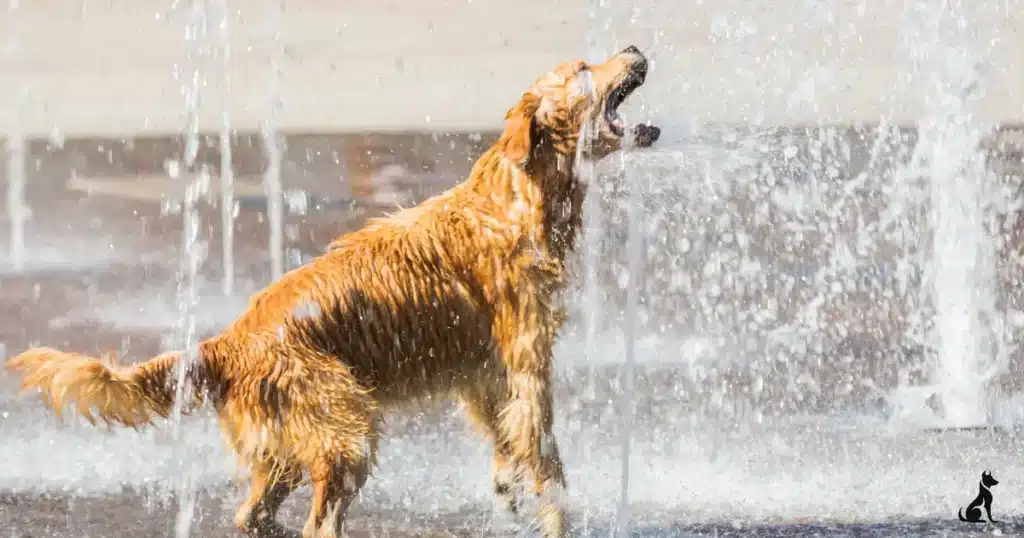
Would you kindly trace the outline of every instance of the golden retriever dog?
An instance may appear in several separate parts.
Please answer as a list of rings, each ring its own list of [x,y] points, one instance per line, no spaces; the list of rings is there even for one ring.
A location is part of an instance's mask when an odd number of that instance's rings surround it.
[[[552,430],[552,347],[564,316],[553,295],[566,283],[564,264],[580,233],[584,187],[574,169],[578,143],[584,158],[598,159],[620,149],[628,132],[616,108],[645,80],[649,62],[631,46],[597,66],[574,60],[539,78],[507,114],[503,133],[475,164],[467,180],[417,206],[368,222],[364,228],[339,237],[320,257],[288,273],[252,297],[246,312],[218,335],[200,343],[188,361],[184,352],[169,352],[131,366],[49,348],[30,349],[7,362],[10,369],[22,372],[22,388],[40,390],[46,403],[58,412],[73,404],[86,419],[139,427],[172,414],[176,401],[186,412],[205,401],[215,408],[229,443],[251,474],[251,491],[234,518],[238,528],[256,534],[279,531],[274,515],[286,497],[307,479],[314,493],[302,537],[335,537],[343,531],[346,510],[366,481],[376,460],[383,414],[427,396],[459,398],[473,423],[494,442],[494,489],[514,510],[517,487],[530,488],[539,500],[537,521],[544,537],[563,537],[569,532],[561,496],[566,480]],[[654,143],[661,131],[642,124],[629,133],[641,147]],[[595,135],[580,140],[585,123]]]

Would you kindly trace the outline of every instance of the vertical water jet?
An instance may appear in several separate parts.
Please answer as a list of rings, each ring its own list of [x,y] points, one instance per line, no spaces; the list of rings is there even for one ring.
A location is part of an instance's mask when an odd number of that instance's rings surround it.
[[[267,117],[262,123],[261,133],[267,164],[263,179],[267,198],[267,210],[270,230],[268,247],[271,266],[271,280],[277,280],[282,276],[284,264],[283,225],[283,194],[281,170],[283,148],[278,131],[277,122],[282,103],[280,90],[284,52],[281,37],[282,20],[286,7],[285,1],[281,0],[277,9],[272,11],[271,16],[272,37],[269,62],[270,66],[270,76]]]
[[[221,196],[220,202],[222,237],[222,262],[223,272],[222,291],[225,296],[234,294],[234,279],[235,275],[234,258],[234,227],[235,213],[233,161],[231,140],[232,126],[230,109],[231,97],[231,83],[230,70],[231,66],[230,43],[230,13],[226,0],[218,0],[217,9],[221,15],[218,36],[218,49],[222,74],[221,82],[222,108],[219,138],[220,160],[220,182]]]
[[[639,302],[642,283],[642,274],[645,260],[644,251],[644,218],[642,188],[636,177],[630,178],[623,158],[622,170],[626,176],[629,190],[628,203],[629,216],[626,248],[628,279],[627,285],[623,332],[625,348],[624,362],[621,367],[619,387],[620,391],[619,400],[621,423],[621,469],[620,496],[615,520],[617,538],[628,538],[630,526],[629,504],[630,461],[632,438],[634,403],[636,356],[637,351]]]
[[[7,159],[6,167],[7,181],[7,197],[6,201],[8,217],[10,221],[8,253],[8,262],[13,270],[18,271],[24,269],[26,256],[25,229],[29,215],[29,211],[25,197],[26,171],[26,143],[23,135],[15,125],[5,136]]]
[[[205,164],[197,173],[195,169],[200,145],[200,115],[206,72],[205,57],[210,56],[209,43],[209,7],[206,0],[192,0],[187,7],[184,35],[186,51],[185,65],[175,70],[181,79],[184,104],[184,148],[180,164],[173,163],[168,171],[173,179],[190,181],[185,190],[182,229],[182,256],[179,272],[178,296],[179,320],[177,348],[182,350],[182,357],[176,368],[176,391],[171,416],[171,427],[182,467],[182,472],[177,490],[179,507],[175,523],[175,538],[185,538],[189,536],[194,516],[197,473],[194,457],[189,454],[182,427],[183,405],[192,399],[191,385],[185,382],[187,373],[197,361],[199,340],[196,319],[196,310],[199,297],[200,273],[207,254],[207,241],[203,238],[199,203],[209,196],[209,172]]]

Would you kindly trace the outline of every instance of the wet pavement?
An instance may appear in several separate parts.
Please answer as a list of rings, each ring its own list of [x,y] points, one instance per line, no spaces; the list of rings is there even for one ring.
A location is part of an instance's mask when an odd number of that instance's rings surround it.
[[[41,537],[68,538],[87,536],[174,536],[173,502],[134,492],[100,498],[30,497],[0,496],[0,517],[10,517],[5,526],[17,538]],[[747,523],[722,521],[712,523],[651,525],[639,521],[628,535],[633,538],[671,538],[761,536],[769,538],[942,536],[955,537],[984,536],[1019,536],[1024,534],[1024,520],[976,524],[933,519],[897,521],[882,523],[835,523],[804,521]],[[456,538],[532,536],[527,524],[494,524],[491,515],[485,512],[470,512],[413,516],[401,511],[375,511],[368,513],[355,505],[347,532],[351,538],[395,537]],[[199,500],[191,535],[204,537],[243,536],[229,524],[235,507],[225,502],[220,491],[203,491],[198,496]],[[611,536],[615,529],[607,523],[580,530],[573,535],[590,538]],[[301,515],[292,513],[286,515],[292,529],[301,528]],[[278,535],[282,538],[299,538],[299,532],[290,529]]]
[[[892,429],[874,409],[812,415],[765,416],[722,398],[729,388],[702,393],[689,382],[694,364],[655,361],[667,349],[684,345],[665,337],[643,349],[634,404],[637,417],[631,483],[636,536],[902,536],[1024,534],[1024,471],[1017,432],[952,432],[940,434]],[[25,268],[13,269],[6,253],[0,256],[0,338],[8,357],[35,343],[94,353],[117,349],[130,361],[152,356],[174,333],[178,317],[176,293],[182,246],[182,214],[167,210],[183,190],[164,176],[167,160],[180,153],[180,144],[159,140],[77,140],[49,149],[45,140],[33,144],[28,159],[27,200],[33,215],[27,230]],[[13,377],[3,372],[0,379],[0,533],[15,537],[172,536],[177,506],[172,496],[185,478],[199,486],[192,536],[236,536],[229,522],[243,491],[231,485],[234,468],[210,416],[196,416],[185,421],[185,444],[173,442],[166,427],[142,432],[97,430],[74,419],[61,423],[44,411],[34,397],[16,395]],[[283,168],[285,190],[302,189],[321,203],[295,204],[285,217],[286,268],[318,253],[333,237],[360,224],[367,217],[432,195],[462,178],[489,135],[413,136],[288,137]],[[440,404],[391,419],[380,468],[352,513],[352,536],[516,536],[519,530],[491,523],[488,448],[471,436],[453,407]],[[603,364],[592,368],[582,355],[579,335],[570,332],[559,348],[558,433],[570,476],[570,502],[582,536],[608,536],[619,494],[618,343],[602,344]],[[240,137],[233,148],[240,203],[234,232],[236,291],[222,294],[220,212],[212,202],[200,207],[201,229],[210,242],[200,279],[199,328],[209,335],[243,309],[247,294],[269,281],[268,223],[258,187],[264,161],[257,137]],[[1000,478],[994,510],[999,527],[957,522],[955,510],[974,497],[977,475],[988,467]],[[299,529],[309,492],[303,488],[286,505],[281,519]],[[204,143],[199,159],[216,172],[220,159],[215,139]],[[8,219],[0,227],[0,244],[7,244]]]

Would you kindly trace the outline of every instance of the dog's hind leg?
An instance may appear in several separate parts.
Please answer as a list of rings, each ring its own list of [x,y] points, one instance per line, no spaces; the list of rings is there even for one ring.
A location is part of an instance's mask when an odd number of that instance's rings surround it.
[[[339,538],[343,536],[346,513],[350,505],[366,482],[376,459],[380,428],[380,417],[370,410],[353,408],[339,409],[331,415],[337,422],[321,424],[325,428],[317,433],[321,445],[308,464],[313,493],[311,511],[302,532],[302,538]]]
[[[540,499],[538,518],[544,538],[561,538],[568,533],[565,510],[562,497],[566,483],[563,466],[552,430],[553,422],[553,400],[551,376],[552,362],[552,332],[546,328],[524,324],[517,333],[509,334],[509,341],[499,344],[499,352],[506,369],[506,388],[509,400],[504,409],[500,412],[499,429],[502,441],[507,444],[514,464],[531,473],[534,491]],[[530,315],[520,319],[531,319]]]
[[[346,536],[344,532],[344,523],[347,510],[368,478],[371,464],[368,458],[357,461],[349,461],[340,457],[338,461],[331,462],[324,460],[313,465],[310,470],[313,484],[313,495],[311,512],[302,532],[302,538],[340,538]]]
[[[275,518],[278,510],[286,498],[301,483],[302,475],[298,467],[281,464],[273,460],[254,462],[251,468],[251,487],[249,495],[236,514],[235,523],[237,527],[248,534],[263,536],[279,531]]]
[[[492,383],[485,385],[478,385],[461,391],[460,398],[465,408],[468,418],[472,425],[494,443],[493,474],[493,489],[499,507],[511,513],[516,513],[518,508],[518,494],[521,489],[521,476],[512,462],[512,456],[507,443],[499,431],[499,411],[507,404],[507,398],[504,393],[504,381],[499,388]]]

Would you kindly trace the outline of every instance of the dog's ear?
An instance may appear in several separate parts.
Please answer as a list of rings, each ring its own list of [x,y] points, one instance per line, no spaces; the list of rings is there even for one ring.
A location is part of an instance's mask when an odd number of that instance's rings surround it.
[[[533,143],[535,116],[540,107],[542,98],[531,92],[526,92],[519,102],[507,112],[505,128],[502,138],[505,156],[520,165],[525,165],[529,158]]]

